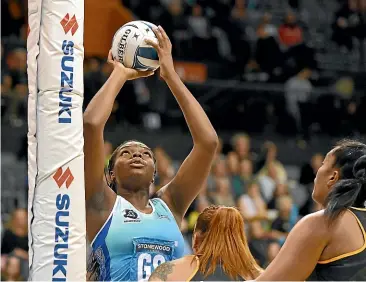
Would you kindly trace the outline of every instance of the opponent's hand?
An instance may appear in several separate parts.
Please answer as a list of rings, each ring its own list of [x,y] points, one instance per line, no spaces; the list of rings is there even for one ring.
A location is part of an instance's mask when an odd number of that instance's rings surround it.
[[[134,69],[128,68],[127,68],[121,63],[118,60],[114,59],[113,58],[111,50],[110,49],[108,56],[108,63],[109,63],[113,66],[114,70],[115,71],[119,72],[124,79],[128,80],[132,80],[143,77],[147,77],[152,75],[155,73],[152,71],[139,71]]]
[[[146,43],[150,45],[156,49],[159,57],[160,71],[160,76],[165,80],[175,73],[175,71],[172,56],[172,45],[170,40],[163,28],[159,25],[158,28],[153,28],[153,30],[158,40],[158,43],[148,39],[145,40]]]

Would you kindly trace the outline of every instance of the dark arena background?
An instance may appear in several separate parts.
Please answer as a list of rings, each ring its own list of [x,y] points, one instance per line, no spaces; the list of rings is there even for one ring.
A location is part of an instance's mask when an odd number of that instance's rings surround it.
[[[278,253],[289,231],[301,217],[320,208],[313,201],[311,196],[315,174],[327,152],[337,140],[347,137],[366,141],[366,0],[107,0],[85,0],[85,15],[84,108],[103,84],[112,70],[106,59],[113,35],[117,29],[128,21],[140,19],[163,25],[172,42],[176,70],[205,110],[219,135],[221,142],[207,185],[189,209],[182,228],[186,241],[186,253],[190,253],[191,236],[198,214],[211,203],[238,207],[245,219],[260,218],[246,223],[250,249],[262,267],[266,267]],[[26,72],[27,0],[2,0],[1,15],[2,32],[1,39],[1,144],[1,279],[5,281],[27,280],[28,275],[27,198],[27,77]],[[123,140],[138,139],[154,148],[157,164],[157,178],[151,194],[171,180],[180,164],[192,147],[192,141],[181,112],[173,96],[157,74],[147,79],[142,79],[127,83],[117,98],[105,135],[105,154],[106,164],[112,152]]]

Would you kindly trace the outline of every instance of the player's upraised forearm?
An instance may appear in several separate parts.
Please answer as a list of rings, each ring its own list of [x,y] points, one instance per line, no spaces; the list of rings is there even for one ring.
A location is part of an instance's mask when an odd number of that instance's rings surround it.
[[[116,68],[115,68],[108,79],[102,87],[93,98],[86,109],[84,113],[84,125],[87,124],[94,126],[104,126],[108,119],[112,111],[113,105],[116,97],[124,84],[127,80],[123,73]]]
[[[168,86],[175,97],[183,113],[192,136],[193,140],[195,146],[202,146],[202,148],[206,148],[208,150],[216,150],[218,142],[218,138],[215,130],[206,114],[199,103],[187,88],[174,70],[168,76],[164,78]]]

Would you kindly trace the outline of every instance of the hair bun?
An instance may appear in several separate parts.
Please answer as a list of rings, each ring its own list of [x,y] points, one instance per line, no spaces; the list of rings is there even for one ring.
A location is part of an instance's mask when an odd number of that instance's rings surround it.
[[[364,155],[357,159],[357,160],[354,165],[353,169],[353,173],[356,179],[361,181],[364,184],[366,184],[366,155]]]

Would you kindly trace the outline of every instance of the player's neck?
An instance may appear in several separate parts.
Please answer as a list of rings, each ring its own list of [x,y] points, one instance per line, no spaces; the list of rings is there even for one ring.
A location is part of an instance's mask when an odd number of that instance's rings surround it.
[[[137,191],[126,190],[126,189],[121,188],[119,189],[118,190],[118,195],[119,195],[128,201],[137,209],[141,211],[145,211],[150,209],[149,204],[149,190],[142,189]]]

